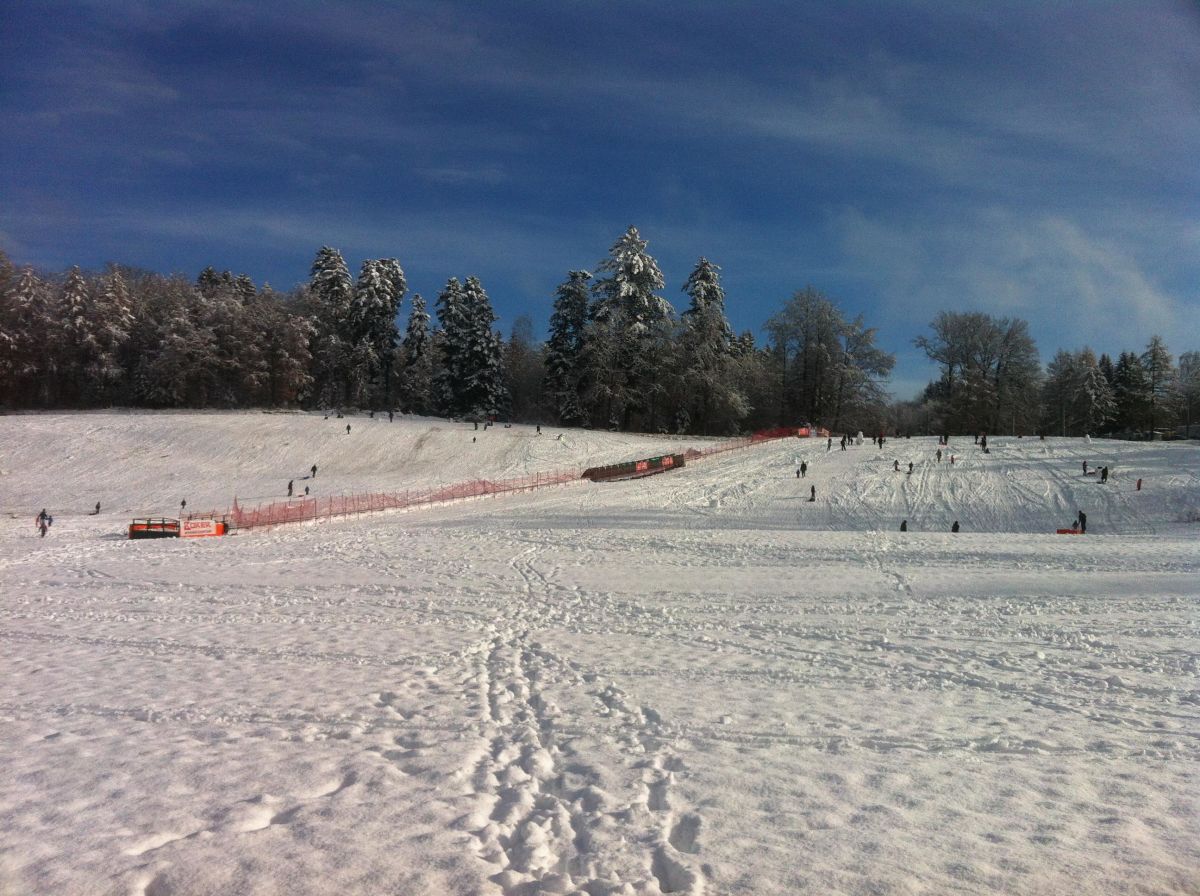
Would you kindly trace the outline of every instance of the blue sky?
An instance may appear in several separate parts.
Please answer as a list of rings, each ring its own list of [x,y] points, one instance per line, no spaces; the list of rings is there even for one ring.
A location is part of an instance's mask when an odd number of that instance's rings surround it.
[[[912,342],[939,310],[975,310],[1027,319],[1046,362],[1057,348],[1138,349],[1160,332],[1174,353],[1200,349],[1200,6],[1190,2],[638,2],[185,2],[13,3],[0,20],[0,245],[14,260],[50,269],[114,261],[191,276],[210,263],[286,290],[303,280],[320,245],[340,247],[354,271],[365,257],[397,257],[414,289],[431,301],[448,276],[480,276],[507,332],[516,316],[528,313],[543,336],[555,287],[571,268],[593,269],[627,225],[636,224],[667,277],[666,297],[683,310],[682,282],[702,254],[722,266],[731,324],[756,332],[795,290],[811,284],[880,330],[880,344],[898,355],[893,391],[909,398],[933,373]]]

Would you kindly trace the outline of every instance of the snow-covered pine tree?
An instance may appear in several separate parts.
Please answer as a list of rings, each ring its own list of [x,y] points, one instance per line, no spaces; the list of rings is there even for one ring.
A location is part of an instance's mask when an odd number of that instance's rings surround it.
[[[48,377],[50,363],[48,359],[47,335],[53,322],[53,313],[50,307],[50,292],[47,286],[31,267],[25,267],[16,279],[4,308],[4,329],[7,334],[8,347],[4,362],[5,384],[4,397],[7,402],[22,407],[46,403],[49,396]]]
[[[466,375],[466,364],[469,323],[464,303],[464,293],[462,285],[457,278],[451,277],[438,296],[436,304],[440,335],[438,340],[439,350],[433,381],[433,399],[434,409],[449,416],[457,415],[465,405],[463,392]]]
[[[681,314],[679,340],[679,377],[683,391],[679,406],[685,410],[692,431],[702,433],[728,433],[736,430],[738,424],[748,411],[748,402],[733,379],[732,332],[724,311],[725,294],[720,282],[719,267],[702,257],[682,289],[690,298],[690,306]]]
[[[119,268],[114,265],[102,279],[93,309],[93,329],[97,343],[97,353],[92,363],[84,370],[91,387],[92,395],[104,404],[111,404],[117,399],[125,373],[123,364],[125,347],[134,323],[133,298]]]
[[[549,398],[558,423],[565,426],[582,426],[587,420],[581,401],[581,386],[584,342],[589,310],[591,273],[584,271],[570,271],[567,279],[557,289],[550,322],[550,332],[546,347],[545,363],[546,373],[544,389]]]
[[[412,413],[427,414],[432,410],[433,368],[434,354],[430,329],[430,317],[426,309],[425,301],[420,294],[413,294],[403,343],[397,358],[399,369],[397,375],[399,395],[402,409]]]
[[[78,404],[85,394],[85,370],[93,364],[98,353],[98,344],[93,329],[94,318],[89,284],[77,266],[72,266],[64,281],[58,298],[54,324],[49,341],[52,350],[47,355],[52,358],[51,379],[57,387],[56,400],[70,404]]]
[[[1173,359],[1161,337],[1154,334],[1141,357],[1142,367],[1146,374],[1149,420],[1149,425],[1151,430],[1165,426],[1173,426],[1176,417],[1179,403],[1179,397],[1176,391],[1176,377]]]
[[[350,337],[354,346],[353,353],[356,360],[353,376],[357,389],[364,393],[358,403],[369,403],[373,406],[391,406],[390,377],[396,347],[399,337],[396,320],[406,287],[404,273],[395,259],[364,260],[356,286],[350,314]]]
[[[603,395],[603,406],[591,405],[588,409],[593,421],[606,425],[617,418],[622,429],[637,428],[654,431],[671,416],[663,406],[668,376],[674,311],[670,303],[654,293],[666,284],[653,256],[646,253],[646,242],[632,225],[611,248],[609,256],[598,265],[598,270],[607,274],[593,285],[594,302],[591,309],[592,320],[601,326],[589,327],[589,339],[615,339],[615,345],[608,347],[594,346],[585,352],[590,364],[605,363],[611,365],[607,370],[590,369],[587,375],[593,384],[606,383],[605,389],[592,392],[594,397]]]
[[[332,247],[321,247],[312,264],[309,295],[313,305],[313,321],[315,328],[312,349],[314,363],[315,393],[318,401],[325,403],[346,402],[350,400],[350,381],[349,370],[353,345],[350,338],[351,326],[350,320],[354,291],[348,268],[340,252]]]
[[[1121,352],[1114,370],[1114,393],[1117,404],[1117,430],[1144,430],[1149,424],[1149,409],[1150,399],[1148,378],[1138,355],[1132,352]]]
[[[1082,380],[1075,355],[1061,348],[1047,366],[1042,392],[1042,416],[1041,427],[1043,431],[1063,436],[1078,434],[1075,404],[1075,397]]]
[[[1102,431],[1106,425],[1116,415],[1116,404],[1112,389],[1099,366],[1094,353],[1090,348],[1086,347],[1078,353],[1076,364],[1078,383],[1076,391],[1076,405],[1084,433],[1092,433]]]
[[[474,276],[467,278],[463,288],[463,305],[467,336],[461,370],[460,413],[481,417],[494,417],[503,415],[507,412],[509,401],[504,365],[503,341],[493,326],[497,320],[488,297],[480,281]]]

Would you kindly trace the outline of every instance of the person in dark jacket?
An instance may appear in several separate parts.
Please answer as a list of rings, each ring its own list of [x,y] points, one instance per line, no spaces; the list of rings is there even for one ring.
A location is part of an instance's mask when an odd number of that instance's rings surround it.
[[[317,469],[318,469],[315,463],[311,468],[311,475],[314,480],[317,474]]]
[[[1102,484],[1107,483],[1109,475],[1109,470],[1107,466],[1104,466],[1101,470],[1101,475],[1100,480]]]
[[[293,497],[294,481],[290,479],[287,486],[287,497]]]
[[[1086,534],[1087,518],[1087,514],[1080,509],[1077,514],[1078,520],[1077,518],[1080,534]]]
[[[806,460],[801,462],[800,469],[800,473],[802,478],[806,478],[807,466]]]
[[[809,502],[815,502],[815,485],[810,486],[810,497]]]
[[[953,533],[958,533],[960,529],[959,523],[956,519],[952,524],[951,531]]]
[[[906,519],[901,522],[900,528],[900,532],[907,532],[908,527],[907,526],[907,521]]]

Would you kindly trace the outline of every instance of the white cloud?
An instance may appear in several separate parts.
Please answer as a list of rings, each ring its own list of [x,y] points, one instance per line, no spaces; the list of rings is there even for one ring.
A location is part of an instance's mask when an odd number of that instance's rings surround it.
[[[1141,347],[1154,333],[1162,334],[1181,351],[1200,342],[1200,303],[1195,296],[1179,296],[1166,289],[1142,264],[1138,245],[1126,245],[1061,215],[1023,215],[995,208],[966,213],[952,222],[871,218],[855,208],[842,211],[832,223],[848,262],[859,267],[881,296],[886,317],[894,322],[927,323],[938,310],[978,310],[1001,316],[1015,316],[1029,320],[1043,352],[1089,344],[1103,352]]]

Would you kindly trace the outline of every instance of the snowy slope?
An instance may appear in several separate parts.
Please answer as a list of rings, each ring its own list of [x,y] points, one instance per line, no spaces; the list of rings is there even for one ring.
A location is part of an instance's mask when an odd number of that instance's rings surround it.
[[[469,423],[401,416],[393,422],[364,415],[325,419],[324,414],[303,414],[87,412],[0,417],[0,513],[23,517],[48,505],[57,517],[90,512],[99,500],[103,509],[126,516],[177,514],[180,500],[186,498],[189,509],[229,508],[235,496],[245,505],[285,498],[287,481],[294,480],[299,494],[307,484],[316,496],[393,491],[481,478],[519,477],[530,473],[626,460],[713,441],[602,433],[546,427],[540,436],[532,426],[475,428]],[[318,465],[317,479],[308,479],[313,464]]]
[[[1193,446],[994,439],[987,457],[959,444],[952,470],[927,439],[825,454],[823,442],[766,443],[638,482],[595,484],[192,542],[128,542],[119,536],[127,511],[80,516],[96,487],[146,502],[180,482],[217,502],[235,488],[279,493],[280,477],[319,462],[318,482],[413,485],[530,470],[547,444],[525,430],[468,431],[436,420],[354,425],[359,450],[343,451],[320,417],[242,414],[0,418],[3,509],[16,517],[0,534],[0,894],[538,894],[1186,893],[1200,891],[1200,640],[1197,629],[1200,571],[1200,450]],[[569,431],[572,465],[658,452],[676,441]],[[110,442],[128,451],[139,442],[174,450],[177,463],[112,464]],[[1086,538],[1046,535],[1082,507],[1090,517]],[[43,504],[58,515],[49,537],[37,539],[31,516]],[[1082,459],[1114,471],[1107,488],[1082,477]],[[75,457],[41,465],[23,460],[49,444]],[[179,447],[217,437],[214,453]]]

